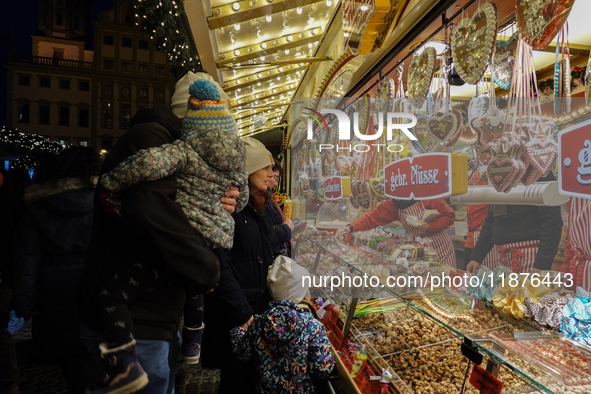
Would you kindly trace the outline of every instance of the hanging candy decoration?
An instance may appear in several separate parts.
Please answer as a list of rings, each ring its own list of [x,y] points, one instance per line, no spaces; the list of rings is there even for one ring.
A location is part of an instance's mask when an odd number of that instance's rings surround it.
[[[388,112],[392,111],[393,106],[394,90],[395,90],[394,81],[392,78],[386,78],[379,83],[375,96],[376,100],[376,105],[375,112],[378,113],[380,112],[385,114]]]
[[[413,56],[408,73],[408,92],[409,100],[415,107],[419,108],[423,105],[429,91],[435,70],[436,50],[431,47],[426,47],[421,54]]]
[[[491,67],[494,71],[494,80],[496,84],[504,90],[508,90],[511,86],[511,82],[515,60],[515,55],[518,39],[518,34],[514,34],[507,40],[497,40],[495,52],[492,59]]]
[[[470,84],[476,84],[483,76],[487,68],[492,55],[496,40],[498,21],[497,10],[494,3],[487,2],[480,6],[472,17],[461,20],[453,31],[451,44],[454,63],[460,77],[466,82]]]
[[[516,13],[519,29],[525,40],[534,50],[541,50],[547,47],[548,45],[558,33],[567,19],[574,4],[575,0],[518,0],[516,4]]]

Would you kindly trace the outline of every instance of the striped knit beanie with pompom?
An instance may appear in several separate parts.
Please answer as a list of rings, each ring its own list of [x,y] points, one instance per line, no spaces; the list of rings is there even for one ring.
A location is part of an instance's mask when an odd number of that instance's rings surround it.
[[[215,84],[208,80],[204,79],[199,79],[192,82],[189,88],[189,92],[190,96],[188,102],[187,111],[183,120],[183,129],[197,129],[210,128],[231,129],[234,133],[238,132],[235,120],[226,106]]]

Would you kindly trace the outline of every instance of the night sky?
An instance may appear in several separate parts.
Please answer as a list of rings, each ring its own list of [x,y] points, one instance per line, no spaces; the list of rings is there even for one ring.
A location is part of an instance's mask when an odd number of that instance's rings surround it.
[[[32,46],[32,42],[31,35],[37,35],[37,20],[38,0],[6,0],[0,9],[0,108],[0,126],[6,125],[6,113],[7,105],[6,100],[7,76],[5,64],[8,58],[8,51],[11,39],[11,30],[14,30],[14,39],[16,51],[23,54],[31,54]],[[97,19],[99,13],[108,10],[112,8],[113,0],[92,0],[91,5],[89,23],[90,40],[86,48],[92,50],[94,45],[94,36],[91,22]]]

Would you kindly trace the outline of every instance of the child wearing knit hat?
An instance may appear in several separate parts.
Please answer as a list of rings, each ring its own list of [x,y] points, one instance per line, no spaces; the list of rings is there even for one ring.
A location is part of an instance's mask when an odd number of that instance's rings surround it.
[[[119,194],[137,184],[174,176],[177,186],[176,200],[195,229],[211,247],[232,248],[235,221],[222,206],[220,199],[231,185],[238,187],[240,194],[236,202],[236,211],[242,210],[248,202],[248,174],[245,164],[245,148],[237,133],[237,126],[215,84],[206,79],[199,79],[192,82],[189,88],[190,95],[182,125],[181,138],[173,143],[143,150],[123,161],[115,168],[101,177],[100,184],[107,192],[100,193],[99,197],[105,209],[121,214],[118,204]],[[170,277],[159,268],[137,264],[133,267],[122,268],[110,282],[106,283],[101,295],[103,324],[105,332],[105,341],[100,347],[102,356],[116,366],[107,377],[87,390],[90,394],[137,391],[147,384],[147,376],[137,361],[129,311],[127,307],[132,301],[158,287],[170,283]],[[196,335],[201,335],[202,327],[194,328]],[[194,297],[198,294],[187,294],[187,297]]]
[[[304,278],[310,278],[308,271],[286,256],[279,256],[269,268],[267,283],[274,300],[269,304],[270,308],[263,314],[256,317],[247,330],[237,326],[231,330],[232,349],[235,355],[242,360],[254,359],[258,373],[258,392],[279,394],[296,393],[316,393],[315,381],[327,378],[334,365],[334,361],[324,327],[312,314],[297,305],[309,294]]]

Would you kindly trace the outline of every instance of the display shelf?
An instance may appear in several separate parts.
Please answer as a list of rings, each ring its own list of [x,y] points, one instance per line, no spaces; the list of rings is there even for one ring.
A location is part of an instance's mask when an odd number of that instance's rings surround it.
[[[324,298],[341,299],[340,323],[331,323],[340,333],[333,336],[339,347],[350,341],[366,348],[373,369],[389,368],[409,393],[430,393],[433,388],[418,383],[427,372],[426,363],[446,376],[452,369],[455,377],[460,362],[465,374],[470,372],[467,359],[462,356],[459,345],[463,340],[484,356],[485,362],[500,366],[502,374],[498,376],[511,382],[502,392],[517,393],[559,393],[559,386],[568,384],[582,392],[591,392],[591,349],[574,343],[554,333],[540,331],[522,322],[498,312],[481,300],[460,295],[456,289],[442,287],[432,290],[428,286],[395,288],[381,286],[388,275],[398,276],[410,274],[409,267],[400,267],[385,254],[357,246],[351,246],[328,237],[303,233],[296,241],[296,250],[308,252],[294,255],[297,261],[305,260],[312,275],[368,274],[378,276],[380,281],[379,292],[372,288],[360,290],[344,286],[322,293]],[[585,371],[570,376],[554,362],[541,363],[545,355],[536,355],[529,346],[548,346],[546,353],[553,351],[565,363],[585,363],[579,365]],[[454,275],[451,268],[431,259],[428,270]],[[351,312],[355,318],[348,337],[342,333],[344,323]],[[349,298],[360,295],[369,301],[360,302],[353,312]],[[451,390],[458,387],[455,378],[452,383],[441,380],[437,388],[446,387]],[[564,346],[576,347],[580,352],[576,355]],[[465,392],[477,392],[468,383]],[[438,374],[428,379],[443,379]],[[538,342],[541,335],[545,342]],[[423,386],[432,388],[422,390]]]

